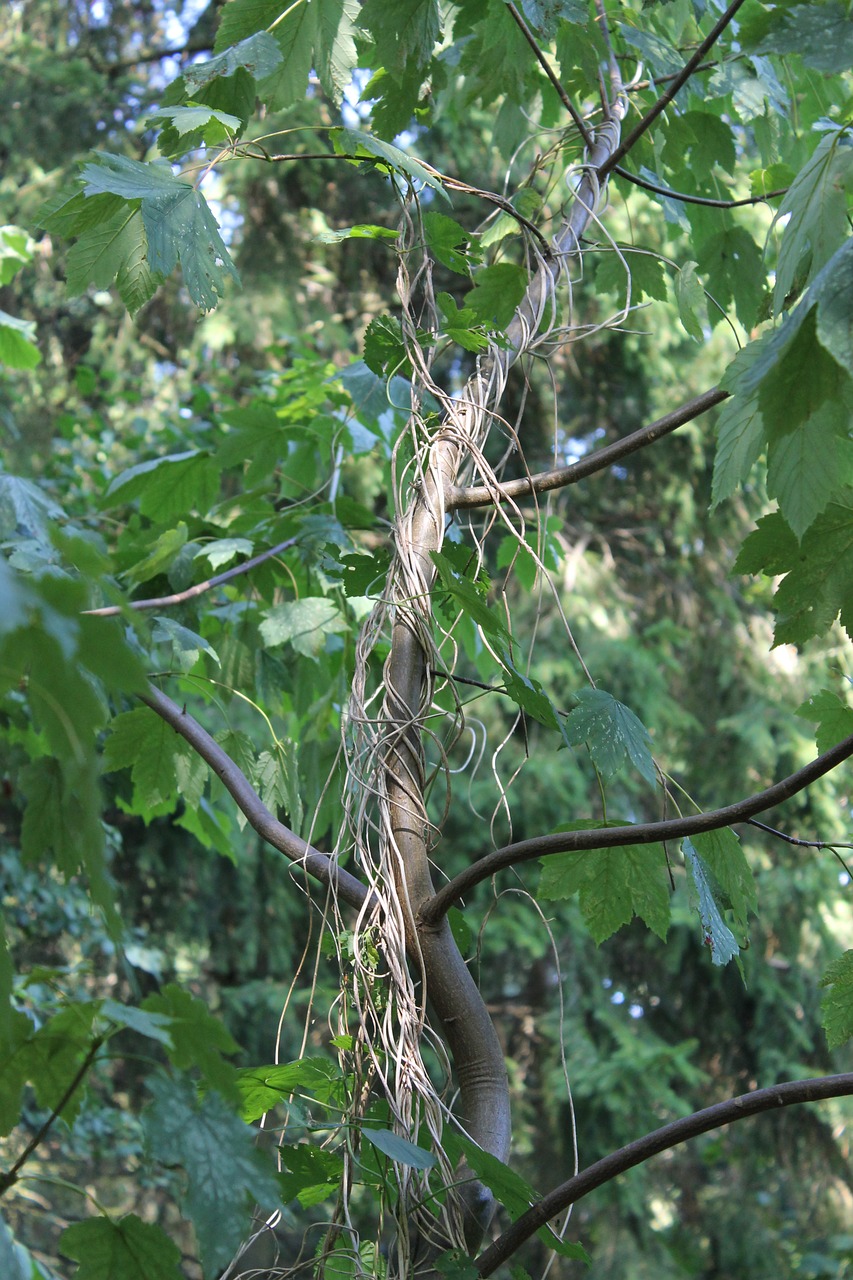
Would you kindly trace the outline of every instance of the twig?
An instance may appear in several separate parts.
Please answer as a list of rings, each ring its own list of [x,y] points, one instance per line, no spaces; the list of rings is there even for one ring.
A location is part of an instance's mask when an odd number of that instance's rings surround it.
[[[762,792],[722,808],[690,816],[642,824],[556,833],[521,841],[497,850],[473,863],[452,879],[421,907],[420,920],[427,926],[433,926],[458,899],[482,881],[508,866],[559,853],[649,844],[678,839],[744,822],[790,798],[853,755],[853,734],[803,768]]]
[[[551,67],[523,16],[511,1],[505,6],[530,46],[536,58],[555,90],[561,102],[569,114],[588,150],[594,145],[594,139],[581,116],[572,103],[563,85]]]
[[[80,1065],[51,1113],[8,1171],[0,1175],[0,1198],[17,1180],[17,1174],[35,1150],[39,1147],[52,1126],[82,1082],[104,1042],[104,1036],[95,1036]]]
[[[481,1254],[474,1264],[481,1276],[486,1277],[517,1251],[520,1246],[551,1219],[587,1194],[655,1155],[702,1134],[754,1115],[788,1106],[853,1095],[853,1072],[838,1075],[785,1082],[723,1101],[663,1126],[610,1154],[551,1191],[520,1217]]]
[[[106,617],[121,616],[128,608],[136,611],[168,607],[196,597],[256,567],[292,546],[298,541],[297,537],[291,537],[272,548],[210,579],[192,586],[183,591],[162,597],[127,602],[127,604],[108,606],[83,611],[87,616]]]
[[[453,487],[448,496],[447,509],[473,508],[509,499],[524,497],[568,486],[604,469],[677,429],[727,398],[730,393],[716,387],[654,422],[568,466],[511,481],[492,489],[485,486]]]
[[[602,178],[611,172],[670,103],[696,70],[707,53],[730,23],[745,0],[733,0],[706,38],[701,43],[685,66],[631,132],[597,169],[598,177]]]
[[[748,197],[732,200],[725,200],[680,193],[631,173],[618,164],[613,170],[615,174],[643,189],[669,198],[678,202],[716,208],[727,209],[758,204],[786,194],[788,188],[777,189],[758,196]]]
[[[252,827],[262,838],[326,887],[330,887],[347,904],[357,909],[362,907],[370,896],[368,889],[354,876],[339,866],[335,859],[310,845],[277,819],[266,806],[239,767],[223,749],[194,718],[154,686],[150,684],[146,692],[139,695],[141,700],[186,740],[210,767],[232,796]]]
[[[828,849],[835,851],[839,848],[853,848],[853,844],[845,842],[806,840],[791,836],[773,827],[755,819],[749,819],[747,823],[792,845],[802,847],[814,848],[819,850]]]

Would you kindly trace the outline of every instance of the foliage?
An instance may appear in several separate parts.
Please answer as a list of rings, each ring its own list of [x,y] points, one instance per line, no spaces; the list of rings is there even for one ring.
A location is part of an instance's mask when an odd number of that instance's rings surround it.
[[[840,769],[797,782],[812,752],[833,752],[853,730],[848,671],[853,614],[853,238],[853,23],[845,5],[526,1],[230,0],[190,19],[169,7],[14,0],[0,26],[11,69],[0,91],[0,360],[7,445],[0,475],[3,933],[0,942],[1,1272],[86,1279],[265,1273],[471,1275],[493,1199],[514,1223],[556,1182],[595,1160],[669,1118],[754,1086],[826,1071],[852,1033],[848,786]],[[844,1140],[813,1110],[741,1136],[714,1134],[581,1203],[565,1241],[543,1226],[514,1269],[593,1257],[597,1275],[844,1275]],[[702,824],[706,811],[738,802],[784,774],[795,778],[773,826]],[[506,847],[516,883],[485,866],[445,925],[427,917],[434,887]],[[665,415],[718,382],[727,395],[710,433],[688,413],[674,436]],[[673,841],[645,828],[673,816],[691,829]],[[635,452],[607,453],[637,431]],[[510,1094],[516,1151],[507,1163]]]

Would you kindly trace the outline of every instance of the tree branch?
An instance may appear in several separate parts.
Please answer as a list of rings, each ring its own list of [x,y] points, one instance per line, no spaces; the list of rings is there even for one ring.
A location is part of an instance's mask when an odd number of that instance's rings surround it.
[[[700,44],[681,72],[677,75],[633,130],[597,169],[598,177],[602,178],[611,172],[666,108],[697,69],[707,53],[714,45],[744,2],[744,0],[733,0],[706,38]]]
[[[340,898],[353,908],[360,909],[370,897],[368,889],[360,880],[339,866],[334,858],[315,849],[278,820],[266,806],[239,767],[206,730],[183,709],[151,684],[145,693],[139,695],[140,699],[186,740],[210,767],[232,796],[254,830],[268,843],[326,887],[330,887]]]
[[[632,173],[618,164],[613,171],[616,175],[645,190],[674,200],[678,202],[722,209],[728,209],[758,204],[787,193],[788,188],[774,190],[761,195],[731,200],[718,199],[677,192],[666,187],[659,185]]]
[[[52,1126],[80,1085],[93,1063],[104,1041],[103,1036],[95,1036],[77,1070],[50,1114],[7,1172],[0,1174],[0,1197],[17,1182],[17,1174],[35,1150],[39,1147]]]
[[[497,850],[472,864],[445,885],[421,907],[420,918],[426,926],[435,924],[459,898],[479,883],[506,867],[552,854],[648,844],[678,839],[744,822],[790,798],[853,755],[853,734],[803,768],[762,792],[722,808],[690,816],[642,824],[556,833],[521,841]]]
[[[569,114],[588,150],[594,145],[594,139],[585,122],[572,103],[564,87],[546,59],[526,21],[513,3],[509,0],[507,7],[511,17],[516,23],[533,52],[536,58],[555,90],[561,102]]]
[[[853,1094],[853,1072],[838,1075],[786,1082],[729,1099],[667,1124],[610,1154],[551,1191],[519,1218],[480,1255],[475,1264],[480,1275],[486,1277],[517,1251],[520,1246],[552,1218],[587,1194],[655,1155],[700,1135],[748,1117],[778,1108]]]
[[[452,487],[447,500],[448,509],[474,508],[510,499],[520,498],[568,486],[602,470],[670,433],[729,397],[729,392],[716,387],[652,423],[566,467],[521,478],[502,484],[493,490],[485,486]]]
[[[128,604],[107,606],[83,611],[86,615],[100,617],[113,617],[122,615],[127,608],[138,611],[156,608],[162,608],[181,603],[198,596],[256,567],[294,545],[298,539],[291,537],[272,548],[216,576],[182,591],[167,596],[126,602]]]

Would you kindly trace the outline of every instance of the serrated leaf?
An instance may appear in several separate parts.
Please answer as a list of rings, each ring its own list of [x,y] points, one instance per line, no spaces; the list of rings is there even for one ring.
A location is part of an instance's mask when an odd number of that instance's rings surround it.
[[[50,543],[50,529],[52,522],[63,519],[65,514],[61,507],[35,482],[5,472],[0,470],[0,538],[9,539],[15,537],[31,537],[45,543]]]
[[[748,928],[748,916],[757,909],[757,893],[753,873],[747,861],[738,837],[730,827],[697,834],[692,837],[692,848],[702,859],[704,866],[710,870],[723,896],[724,903],[732,909],[736,926],[742,935],[746,935]]]
[[[497,611],[490,607],[487,599],[485,586],[474,582],[459,573],[451,558],[452,554],[450,545],[446,543],[443,551],[429,553],[436,567],[441,589],[447,593],[454,608],[460,610],[487,634],[501,641],[509,640],[509,635],[505,623]]]
[[[242,122],[238,117],[203,104],[191,102],[184,106],[172,106],[162,107],[146,119],[148,124],[153,125],[167,123],[182,138],[191,133],[199,133],[203,141],[209,146],[239,134]]]
[[[165,572],[178,556],[187,542],[188,532],[186,524],[182,521],[173,529],[165,530],[156,540],[150,552],[141,560],[127,569],[124,575],[129,583],[137,585]]]
[[[561,733],[568,745],[562,721],[549,697],[545,693],[540,683],[528,677],[514,667],[508,657],[504,654],[504,662],[507,669],[504,674],[503,687],[513,702],[540,723]]]
[[[195,552],[195,559],[206,558],[214,571],[221,569],[238,555],[251,556],[254,544],[251,540],[241,537],[216,539],[204,545]]]
[[[166,1165],[183,1167],[188,1174],[183,1202],[184,1213],[192,1220],[206,1276],[214,1275],[229,1264],[246,1231],[247,1206],[252,1199],[266,1209],[274,1208],[281,1202],[278,1183],[268,1159],[254,1147],[255,1135],[227,1106],[217,1093],[208,1093],[200,1101],[189,1081],[173,1082],[164,1076],[148,1081],[153,1103],[142,1119],[152,1157]]]
[[[853,1036],[853,950],[848,950],[830,964],[820,981],[820,985],[826,989],[821,1001],[821,1023],[826,1033],[829,1049],[838,1048]]]
[[[366,328],[364,342],[364,364],[375,374],[384,376],[402,372],[404,376],[411,372],[400,321],[396,318],[386,315],[374,317]]]
[[[333,601],[323,597],[308,597],[303,599],[274,606],[267,611],[259,629],[265,644],[271,647],[289,642],[296,651],[307,657],[316,659],[324,650],[329,637],[347,630],[346,621]]]
[[[708,322],[707,306],[704,291],[697,275],[697,263],[688,261],[681,269],[675,279],[675,295],[680,319],[687,333],[699,342],[704,341],[704,329]]]
[[[705,278],[707,292],[718,306],[711,306],[708,313],[713,324],[722,317],[720,310],[726,313],[733,301],[739,321],[748,331],[755,323],[757,314],[766,290],[766,269],[761,252],[749,232],[744,227],[725,227],[703,242],[697,252],[698,268]]]
[[[764,447],[766,435],[763,421],[756,396],[745,396],[735,395],[723,404],[717,426],[717,446],[715,455],[712,488],[712,508],[731,496],[737,488],[747,480]]]
[[[176,784],[174,767],[175,733],[163,720],[146,706],[118,715],[110,726],[110,732],[105,742],[104,755],[107,772],[130,766],[134,790],[133,807],[144,816],[161,805],[174,801]]]
[[[522,1176],[491,1154],[485,1151],[472,1141],[459,1133],[448,1133],[445,1137],[446,1150],[456,1159],[463,1157],[477,1178],[488,1187],[500,1204],[506,1209],[511,1221],[515,1221],[541,1198],[539,1194]]]
[[[803,535],[829,503],[844,487],[853,483],[853,443],[847,433],[849,413],[843,405],[833,401],[823,403],[803,422],[792,431],[770,442],[768,453],[767,487],[769,495],[778,499],[780,512],[798,539],[802,539]]]
[[[820,343],[849,374],[853,376],[853,239],[849,239],[829,261],[820,279],[815,281],[814,287],[817,294],[817,336]]]
[[[524,295],[528,284],[528,277],[524,268],[508,263],[500,263],[477,272],[475,284],[465,297],[465,307],[474,310],[477,319],[488,326],[503,329],[508,325]]]
[[[281,1198],[285,1204],[295,1199],[305,1209],[322,1202],[339,1191],[344,1170],[344,1161],[337,1152],[321,1148],[312,1144],[302,1143],[298,1145],[283,1145],[279,1148],[282,1162],[286,1170],[280,1177]],[[336,1274],[336,1267],[328,1271],[329,1279]]]
[[[298,830],[301,825],[303,811],[296,773],[292,744],[287,744],[290,750],[286,750],[284,744],[277,744],[273,751],[261,752],[252,771],[252,777],[263,801],[274,813],[280,808],[288,814],[292,826]]]
[[[434,1167],[438,1161],[436,1156],[388,1129],[376,1129],[366,1126],[361,1129],[361,1136],[394,1162],[414,1168],[424,1170]]]
[[[220,665],[219,656],[210,644],[204,638],[165,615],[157,615],[154,619],[156,625],[153,635],[154,641],[172,643],[172,660],[180,671],[190,671],[198,659],[200,652],[206,653],[216,664]]]
[[[148,246],[142,215],[137,207],[125,204],[109,221],[100,224],[82,235],[68,252],[68,288],[72,295],[81,293],[91,285],[99,289],[108,289],[115,281],[127,308],[133,315],[153,294],[161,280],[150,268],[147,256]]]
[[[236,1083],[242,1099],[242,1118],[250,1124],[280,1102],[294,1094],[306,1093],[320,1101],[327,1101],[339,1086],[341,1079],[339,1070],[335,1064],[324,1058],[304,1058],[289,1063],[240,1069],[236,1075]]]
[[[698,909],[704,933],[704,943],[710,948],[712,963],[716,966],[724,966],[732,959],[739,955],[740,949],[731,931],[725,923],[715,900],[704,864],[689,839],[685,839],[682,846],[686,862],[696,894]]]
[[[453,219],[443,214],[433,211],[428,211],[422,216],[426,242],[430,250],[437,259],[450,269],[466,277],[470,274],[471,263],[478,255],[472,256],[461,247],[467,245],[470,237],[466,229]]]
[[[163,1015],[147,1012],[138,1008],[121,1004],[111,999],[102,1001],[100,1009],[100,1017],[107,1019],[113,1024],[133,1031],[137,1034],[166,1045],[171,1043],[169,1031],[172,1019]]]
[[[320,81],[326,94],[337,106],[341,102],[344,92],[351,82],[353,70],[357,62],[355,39],[356,22],[360,7],[358,0],[314,0],[317,6],[315,48],[315,64]]]
[[[35,322],[14,317],[0,309],[0,365],[17,369],[30,369],[35,367],[41,362],[41,354],[35,344],[36,327]]]
[[[648,732],[635,714],[610,694],[600,689],[582,689],[576,696],[579,705],[568,716],[566,728],[569,741],[575,745],[585,742],[596,767],[606,779],[612,777],[630,760],[650,785],[655,786],[657,780]]]
[[[821,72],[847,72],[853,63],[853,27],[848,6],[836,0],[825,0],[820,4],[779,5],[771,14],[772,24],[769,31],[756,47],[758,52],[769,52],[777,54],[795,54],[801,56],[805,65]]]
[[[409,62],[421,68],[429,59],[442,27],[438,0],[396,0],[391,8],[381,0],[366,0],[362,6],[359,21],[361,26],[370,32],[376,46],[377,61],[388,71],[394,74],[402,73]]]
[[[815,276],[847,237],[845,184],[853,171],[853,147],[841,145],[842,135],[840,130],[833,130],[819,142],[811,158],[801,170],[783,199],[776,216],[776,221],[787,218],[782,235],[777,264],[774,303],[776,313],[780,312],[799,272],[807,269],[807,278]]]
[[[242,68],[256,81],[262,80],[274,73],[282,60],[282,53],[276,40],[269,32],[260,31],[230,46],[221,53],[206,61],[192,64],[184,70],[183,79],[192,94],[219,77],[228,78]]]
[[[236,1096],[235,1071],[222,1055],[232,1055],[240,1050],[222,1022],[211,1015],[205,1003],[170,982],[158,992],[146,997],[141,1006],[143,1011],[168,1019],[170,1047],[169,1058],[173,1065],[180,1070],[199,1069],[207,1085],[227,1097]]]
[[[68,1090],[92,1045],[92,1025],[98,1012],[99,1002],[77,1002],[57,1013],[40,1028],[30,1042],[27,1055],[28,1077],[40,1106],[52,1110],[61,1109],[60,1114],[71,1125],[82,1108],[86,1090],[85,1079],[67,1099]]]
[[[817,722],[816,745],[819,753],[823,753],[853,733],[853,708],[849,707],[838,695],[828,690],[823,690],[805,701],[797,710],[796,714],[807,720]]]
[[[118,1220],[100,1216],[76,1223],[64,1230],[59,1241],[60,1252],[80,1263],[75,1273],[76,1280],[182,1280],[181,1251],[158,1225],[144,1222],[135,1215],[129,1214]]]
[[[666,855],[662,845],[654,844],[554,854],[542,859],[542,871],[536,896],[547,899],[569,898],[577,891],[582,914],[592,937],[599,944],[638,915],[660,938],[665,939],[669,927],[670,909]],[[590,821],[573,823],[564,830],[587,829],[610,825]]]
[[[371,155],[381,160],[391,169],[405,175],[414,181],[421,182],[435,190],[450,204],[450,199],[439,179],[428,170],[419,162],[402,150],[360,130],[344,129],[332,131],[332,141],[337,151],[342,154]]]
[[[111,507],[139,498],[140,510],[151,519],[164,522],[177,517],[185,516],[194,509],[204,515],[213,504],[219,489],[219,471],[217,463],[206,452],[191,450],[179,454],[169,455],[134,465],[113,479],[108,487],[103,505]]]
[[[373,224],[357,224],[352,226],[318,233],[312,238],[321,243],[336,243],[349,239],[397,240],[398,234],[397,230]]]
[[[339,557],[343,571],[342,582],[345,595],[350,598],[377,595],[385,581],[390,563],[390,553],[381,548],[372,555],[353,553]]]
[[[194,188],[181,183],[182,189],[144,200],[142,204],[142,215],[148,240],[148,263],[153,272],[168,276],[180,260],[186,286],[194,303],[202,310],[211,310],[216,306],[224,290],[226,274],[239,284],[239,276],[219,232],[219,225],[211,212],[203,194]]]

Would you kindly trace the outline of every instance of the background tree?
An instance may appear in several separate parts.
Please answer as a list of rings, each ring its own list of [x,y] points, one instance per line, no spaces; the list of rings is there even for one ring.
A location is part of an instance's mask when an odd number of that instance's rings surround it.
[[[850,1091],[849,1076],[769,1097],[760,1088],[828,1071],[850,1028],[850,921],[843,862],[786,840],[845,842],[853,713],[846,696],[850,600],[850,15],[844,5],[601,5],[232,0],[201,13],[148,5],[12,4],[4,17],[1,352],[7,447],[3,477],[4,913],[2,1121],[9,1140],[0,1257],[8,1274],[161,1276],[317,1269],[332,1275],[428,1269],[468,1275],[495,1194],[497,1236],[541,1194],[647,1130],[740,1092],[775,1104]],[[841,1275],[849,1265],[849,1180],[841,1103],[783,1111],[672,1151],[579,1204],[567,1235],[591,1251],[596,1275]],[[584,1251],[544,1230],[515,1254],[524,1222],[475,1263],[484,1275],[503,1257],[573,1275]],[[264,1115],[281,1163],[254,1149],[250,1126]],[[260,1206],[252,1252],[239,1254],[251,1200]],[[750,806],[739,803],[784,776],[793,780]],[[574,1183],[541,1212],[570,1204]],[[706,424],[718,404],[716,453]]]

